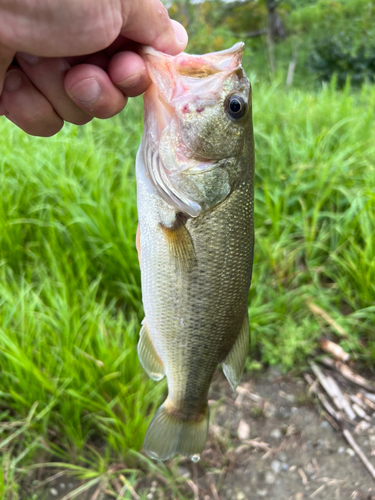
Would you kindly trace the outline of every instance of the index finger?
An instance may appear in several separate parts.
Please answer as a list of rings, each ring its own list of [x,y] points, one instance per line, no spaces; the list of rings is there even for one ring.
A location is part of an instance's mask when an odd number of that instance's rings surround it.
[[[185,28],[179,23],[170,19],[166,7],[162,4],[160,0],[138,0],[135,2],[127,2],[126,4],[130,10],[124,17],[124,24],[121,30],[122,35],[141,44],[151,46],[157,50],[173,55],[178,54],[184,50],[188,41],[188,37]]]

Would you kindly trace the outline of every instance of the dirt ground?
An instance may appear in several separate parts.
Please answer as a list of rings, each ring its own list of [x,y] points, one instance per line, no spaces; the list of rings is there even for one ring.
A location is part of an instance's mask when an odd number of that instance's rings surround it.
[[[209,403],[211,408],[210,433],[206,447],[199,462],[195,464],[188,460],[180,459],[178,463],[178,471],[186,480],[185,496],[196,500],[256,500],[264,498],[275,500],[296,500],[309,499],[324,500],[375,499],[375,483],[363,464],[342,436],[341,432],[334,429],[323,415],[320,404],[309,394],[308,387],[304,380],[283,376],[274,368],[252,379],[245,376],[237,393],[232,393],[222,375],[218,375],[212,386]],[[169,491],[158,477],[152,478],[148,477],[137,484],[135,489],[140,497],[152,500],[178,498]],[[375,414],[371,418],[373,426],[362,432],[353,434],[358,444],[375,465]],[[76,485],[62,478],[48,486],[48,500],[58,500]],[[77,497],[83,500],[93,499],[93,492]],[[96,495],[96,500],[107,500],[107,495]]]

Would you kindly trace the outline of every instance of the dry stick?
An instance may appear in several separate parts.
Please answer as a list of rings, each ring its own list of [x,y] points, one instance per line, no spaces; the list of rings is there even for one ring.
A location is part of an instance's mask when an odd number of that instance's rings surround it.
[[[306,474],[305,473],[302,468],[298,468],[298,473],[300,476],[302,480],[303,485],[306,485],[308,481],[307,478]]]
[[[121,480],[127,488],[129,491],[132,497],[136,500],[141,500],[140,496],[139,496],[126,478],[121,473],[120,476],[119,476]]]
[[[342,429],[338,426],[336,422],[337,422],[341,423],[342,419],[342,418],[341,414],[337,412],[334,409],[325,397],[317,387],[316,386],[313,390],[317,395],[321,402],[323,406],[326,410],[328,414],[332,417],[332,422],[330,422],[336,430],[340,430]],[[309,374],[305,374],[304,377],[312,389],[316,381],[313,380]]]
[[[336,362],[326,356],[318,361],[328,367],[334,369],[340,373],[343,377],[368,391],[375,391],[375,387],[367,380],[362,376],[355,373],[346,365],[340,362]],[[375,394],[371,396],[375,399]]]
[[[349,444],[356,453],[374,479],[375,479],[375,469],[364,454],[356,442],[351,434],[348,429],[343,429],[343,434]]]
[[[316,496],[326,488],[326,485],[324,484],[322,484],[319,488],[312,493],[309,498],[315,498],[315,496]]]
[[[323,410],[324,415],[326,419],[336,431],[341,431],[341,428],[331,416],[327,412]]]
[[[352,406],[352,407],[355,412],[360,418],[369,422],[371,419],[361,407],[356,403],[355,402]]]
[[[39,488],[60,477],[65,475],[66,474],[66,470],[62,470],[64,471],[59,471],[59,472],[51,476],[44,480],[39,482],[35,485],[31,487],[31,490],[34,490]]]
[[[364,401],[364,402],[370,409],[375,410],[375,404],[367,398],[365,396]]]
[[[365,403],[361,398],[356,395],[349,395],[349,397],[353,403],[355,403],[359,406],[364,410],[366,410],[368,409],[366,404]]]
[[[311,311],[314,315],[317,315],[324,319],[327,323],[335,329],[337,333],[338,333],[342,336],[347,338],[348,336],[347,332],[332,318],[329,316],[327,312],[322,309],[322,308],[311,302],[307,302],[307,305]]]
[[[199,500],[199,491],[197,486],[192,480],[188,479],[187,482],[188,486],[189,485],[193,492],[194,496],[194,500]]]
[[[338,386],[331,376],[326,377],[318,366],[313,362],[309,362],[312,370],[318,379],[320,383],[326,392],[331,398],[335,405],[338,410],[344,410],[344,411],[350,420],[355,420],[356,416],[349,404],[342,394]]]
[[[361,392],[365,397],[366,398],[371,401],[371,402],[375,404],[375,394],[370,393],[363,391],[361,391]]]
[[[335,359],[343,362],[347,362],[350,358],[350,355],[346,352],[345,352],[343,348],[337,344],[327,339],[323,338],[322,338],[320,339],[319,340],[319,344],[322,350],[323,350],[334,357]]]
[[[326,377],[331,392],[328,393],[334,402],[337,408],[340,410],[342,409],[345,412],[349,419],[354,420],[356,419],[356,414],[353,410],[350,404],[342,393],[339,387],[334,379],[330,376]]]
[[[268,443],[256,441],[257,440],[245,440],[244,443],[251,446],[252,447],[262,449],[266,451],[270,451],[270,447]]]
[[[375,469],[366,457],[365,455],[354,439],[350,432],[346,429],[341,429],[342,433],[349,444],[357,454],[366,468],[370,473],[375,480]],[[324,404],[318,393],[318,389],[316,389],[316,393],[318,394],[319,398],[326,409],[331,416],[335,419],[341,422],[341,417],[331,406],[327,401],[328,405]],[[308,384],[312,385],[313,381],[311,377],[307,374],[305,374],[305,378]]]
[[[217,491],[216,486],[213,479],[210,474],[206,474],[209,485],[214,498],[214,500],[220,500],[220,498]]]
[[[100,494],[102,493],[106,486],[106,481],[103,481],[98,487],[92,496],[90,500],[97,500]]]

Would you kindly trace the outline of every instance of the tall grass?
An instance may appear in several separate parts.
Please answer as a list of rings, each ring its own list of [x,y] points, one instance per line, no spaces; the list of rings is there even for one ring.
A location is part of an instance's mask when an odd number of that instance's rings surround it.
[[[93,472],[86,477],[100,481],[113,461],[121,462],[129,449],[140,449],[152,407],[159,404],[166,384],[155,384],[147,379],[136,356],[136,344],[142,312],[139,269],[134,241],[137,221],[135,190],[134,161],[142,130],[141,103],[134,100],[120,117],[79,128],[67,126],[55,137],[47,140],[28,137],[4,120],[0,122],[0,450],[0,498],[20,498],[20,480],[28,474],[27,464],[51,459],[88,466]],[[375,87],[366,86],[356,95],[349,88],[337,93],[334,82],[316,93],[295,89],[286,90],[281,84],[254,85],[254,112],[256,155],[256,243],[253,281],[249,301],[252,352],[247,367],[254,367],[254,361],[283,365],[286,369],[303,364],[307,356],[315,353],[318,338],[323,332],[334,336],[336,332],[308,309],[311,301],[323,308],[347,333],[338,342],[370,366],[375,358],[375,242],[375,117]]]

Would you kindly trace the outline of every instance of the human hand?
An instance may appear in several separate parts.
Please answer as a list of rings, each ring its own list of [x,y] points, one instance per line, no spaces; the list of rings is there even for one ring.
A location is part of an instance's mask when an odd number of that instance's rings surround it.
[[[79,125],[89,122],[93,117],[108,118],[120,112],[124,107],[128,97],[139,95],[147,89],[150,82],[144,62],[137,52],[138,44],[150,45],[157,49],[173,55],[180,53],[187,45],[187,33],[179,23],[169,20],[167,11],[160,0],[55,0],[0,0],[0,115],[4,115],[28,134],[47,137],[55,134],[62,128],[64,120]]]

